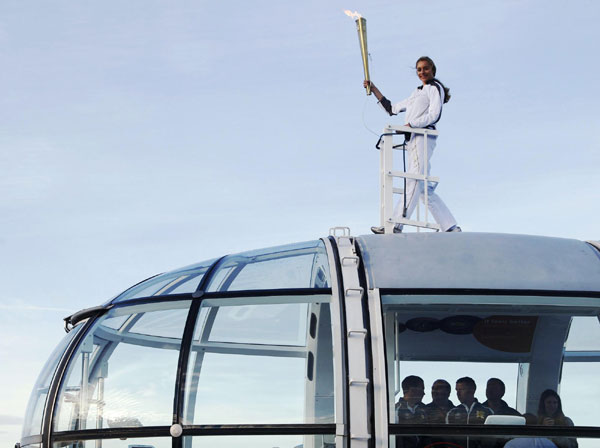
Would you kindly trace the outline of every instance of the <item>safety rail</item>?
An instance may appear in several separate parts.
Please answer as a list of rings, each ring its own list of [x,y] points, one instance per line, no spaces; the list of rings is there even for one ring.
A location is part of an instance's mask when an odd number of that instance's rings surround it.
[[[440,231],[440,225],[428,221],[428,182],[439,182],[439,178],[430,176],[428,172],[428,138],[424,139],[422,160],[424,165],[423,174],[417,174],[394,170],[393,164],[394,160],[393,153],[395,149],[406,150],[405,144],[394,145],[394,137],[403,136],[407,134],[420,134],[426,136],[435,136],[439,134],[436,130],[421,128],[414,128],[406,126],[386,126],[377,146],[380,150],[380,220],[386,234],[393,233],[394,224],[401,224],[416,227],[418,232],[422,228]],[[394,194],[404,194],[404,188],[394,188],[394,178],[412,179],[423,182],[424,220],[420,220],[420,205],[417,203],[416,220],[405,218],[394,219]],[[382,141],[384,146],[379,147]]]

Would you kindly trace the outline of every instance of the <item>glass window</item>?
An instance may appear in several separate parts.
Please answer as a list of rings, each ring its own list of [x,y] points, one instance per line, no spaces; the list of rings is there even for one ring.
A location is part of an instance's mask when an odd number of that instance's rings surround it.
[[[563,413],[579,426],[600,426],[600,409],[598,405],[600,401],[600,388],[597,379],[600,374],[600,324],[597,316],[587,316],[583,317],[573,317],[565,345],[566,351],[564,357],[564,362],[559,389]],[[598,442],[594,440],[579,439],[580,448],[596,447]]]
[[[324,244],[320,240],[310,242],[272,248],[238,254],[227,257],[221,264],[211,280],[206,291],[219,291],[298,288],[327,288],[330,284],[329,268]]]
[[[187,377],[184,417],[187,424],[234,424],[325,423],[334,422],[333,361],[329,295],[298,296],[203,300],[201,311],[195,330]]]
[[[316,448],[335,448],[335,436],[327,434],[325,435],[272,435],[250,436],[208,436],[184,437],[184,448],[301,448],[305,447]]]
[[[42,418],[50,383],[60,360],[64,352],[71,341],[84,325],[80,324],[73,328],[61,341],[52,353],[43,368],[36,382],[28,403],[25,416],[22,433],[22,438],[41,434]]]
[[[175,271],[164,273],[150,278],[130,288],[119,295],[112,301],[115,303],[137,298],[175,294],[193,293],[197,288],[204,275],[208,269],[216,260],[213,259],[182,268]]]
[[[600,344],[596,336],[600,336],[599,309],[588,299],[550,297],[420,296],[382,296],[387,357],[389,413],[391,426],[390,433],[402,438],[402,424],[417,423],[436,425],[457,424],[516,424],[511,417],[520,417],[522,424],[563,426],[600,426],[600,387],[595,380],[600,374]],[[445,437],[433,437],[425,432],[421,436],[423,441],[465,443],[467,435],[461,440]],[[559,447],[576,447],[574,438],[555,437],[550,437]],[[597,440],[580,438],[579,447],[597,446]],[[553,401],[562,403],[562,411],[557,409]],[[499,447],[506,439],[497,436]]]
[[[571,325],[565,347],[567,351],[600,351],[600,327],[598,317],[594,316],[587,316],[585,317],[574,317]]]
[[[184,326],[191,301],[174,301],[113,308],[96,322],[85,337],[72,359],[60,390],[54,423],[55,431],[167,425],[172,424],[173,398],[178,358]]]
[[[55,448],[99,448],[97,447],[106,448],[172,448],[172,437],[154,437],[152,438],[130,438],[122,440],[120,439],[84,440],[65,442],[55,442],[52,446]]]

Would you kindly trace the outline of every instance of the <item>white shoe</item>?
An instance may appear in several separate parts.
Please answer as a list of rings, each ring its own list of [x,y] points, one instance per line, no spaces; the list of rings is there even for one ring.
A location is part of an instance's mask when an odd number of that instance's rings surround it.
[[[384,234],[386,229],[382,226],[373,226],[372,225],[371,230],[374,234]],[[393,233],[402,233],[402,226],[396,225],[395,225],[393,229]]]
[[[448,232],[462,232],[462,229],[457,225],[455,225],[453,226],[447,230],[445,231]]]

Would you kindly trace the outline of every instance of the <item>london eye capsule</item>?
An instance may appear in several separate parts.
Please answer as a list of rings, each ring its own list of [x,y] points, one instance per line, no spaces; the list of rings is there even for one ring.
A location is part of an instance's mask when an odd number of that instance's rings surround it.
[[[511,438],[522,443],[552,443],[558,447],[592,447],[600,445],[600,254],[598,243],[556,238],[498,234],[460,233],[421,233],[351,237],[344,230],[318,240],[224,256],[146,279],[100,306],[75,313],[64,320],[68,331],[42,370],[28,404],[20,445],[38,448],[148,448],[195,447],[292,448],[509,447]],[[457,380],[468,376],[476,386],[470,398],[453,393]],[[547,407],[551,400],[539,400],[548,388],[557,392],[559,409]],[[501,394],[485,387],[491,377],[502,382]],[[497,406],[500,401],[516,412],[508,416]],[[451,409],[459,408],[461,419],[447,418]],[[431,389],[443,379],[452,389]],[[423,379],[411,385],[406,376]]]

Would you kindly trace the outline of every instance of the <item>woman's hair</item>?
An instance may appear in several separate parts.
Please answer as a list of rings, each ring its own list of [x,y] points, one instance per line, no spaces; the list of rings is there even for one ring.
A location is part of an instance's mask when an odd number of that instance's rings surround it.
[[[541,394],[538,407],[538,417],[540,422],[546,417],[553,417],[565,418],[564,414],[562,410],[562,405],[560,397],[553,389],[547,389]],[[552,397],[556,399],[558,403],[558,407],[556,413],[553,415],[549,415],[546,413],[545,402],[548,397]]]
[[[440,84],[444,90],[444,103],[447,103],[450,99],[451,98],[450,89],[443,84],[442,82],[435,78],[436,72],[436,66],[434,62],[430,57],[426,56],[422,56],[417,60],[415,64],[415,68],[418,63],[423,61],[430,65],[432,69],[432,72],[434,76],[434,80]]]

